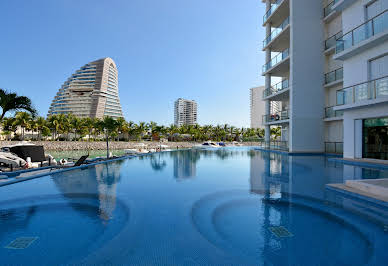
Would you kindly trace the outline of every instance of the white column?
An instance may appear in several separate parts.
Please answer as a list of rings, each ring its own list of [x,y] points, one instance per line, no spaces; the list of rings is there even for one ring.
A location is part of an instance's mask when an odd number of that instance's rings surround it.
[[[265,88],[268,89],[271,87],[271,75],[267,74],[265,76]],[[267,125],[265,127],[265,141],[270,141],[270,127],[271,126]],[[265,103],[265,113],[268,117],[270,114],[270,100],[266,100]],[[266,63],[271,60],[271,51],[268,47],[265,51]],[[266,38],[271,32],[271,25],[272,24],[268,23],[266,25]],[[266,11],[268,11],[271,7],[271,2],[270,0],[266,0]]]

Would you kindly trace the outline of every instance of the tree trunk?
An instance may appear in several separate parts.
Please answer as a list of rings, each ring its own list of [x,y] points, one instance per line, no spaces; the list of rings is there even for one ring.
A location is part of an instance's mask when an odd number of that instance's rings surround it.
[[[109,138],[107,132],[106,135],[106,140],[107,154],[107,158],[109,158]]]

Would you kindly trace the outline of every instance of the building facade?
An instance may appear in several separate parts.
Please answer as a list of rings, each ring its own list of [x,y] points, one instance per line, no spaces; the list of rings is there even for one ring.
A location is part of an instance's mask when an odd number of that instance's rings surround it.
[[[57,93],[48,111],[48,116],[59,114],[67,114],[71,113],[79,117],[103,118],[105,116],[109,116],[115,118],[123,117],[118,91],[118,71],[115,62],[110,58],[105,58],[88,63],[75,72],[62,86]]]
[[[196,125],[197,123],[197,103],[193,100],[188,100],[180,98],[175,101],[174,108],[174,124],[179,127],[183,125]]]
[[[266,113],[263,117],[262,122],[266,129],[266,140],[270,141],[270,126],[282,126],[282,140],[287,141],[287,149],[291,152],[329,152],[342,153],[347,158],[367,158],[388,159],[388,55],[388,0],[329,0],[309,1],[287,0],[262,0],[266,5],[266,12],[263,19],[263,26],[266,27],[267,36],[263,42],[263,50],[266,54],[266,62],[262,68],[266,83],[263,95],[266,105]],[[281,102],[281,110],[275,113],[270,109]]]
[[[258,128],[262,127],[262,125],[261,121],[262,117],[265,113],[265,105],[263,101],[262,100],[263,92],[265,87],[263,86],[259,86],[261,87],[255,87],[250,89],[250,127],[253,128]]]

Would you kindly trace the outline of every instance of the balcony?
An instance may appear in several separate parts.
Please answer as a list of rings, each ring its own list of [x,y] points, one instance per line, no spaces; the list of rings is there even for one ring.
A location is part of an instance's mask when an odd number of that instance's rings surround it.
[[[336,43],[336,41],[342,37],[342,31],[341,31],[336,34],[330,37],[326,40],[325,40],[324,44],[325,50],[325,54],[329,54],[335,51]]]
[[[282,1],[283,3],[283,0],[276,0],[273,4],[272,2],[270,9],[264,14],[263,19],[263,23],[264,25],[267,20],[275,11],[279,6]]]
[[[338,91],[337,92],[337,105],[336,110],[340,110],[348,108],[356,107],[364,105],[377,103],[381,102],[388,101],[388,76],[351,86]],[[340,108],[337,106],[344,106]]]
[[[330,15],[334,13],[335,9],[334,10],[335,5],[341,0],[334,0],[331,2],[324,8],[323,13],[324,18],[326,18]]]
[[[277,36],[283,35],[282,33],[287,31],[289,35],[289,26],[288,28],[289,22],[289,17],[287,17],[279,26],[272,30],[272,32],[264,39],[263,44],[263,50],[272,43],[275,42],[273,41],[279,37]],[[279,49],[285,49],[285,47],[283,48],[283,47],[286,43],[287,47],[289,45],[289,41],[286,41],[290,38],[288,36],[284,36],[284,39],[280,40],[274,45],[271,46],[275,46],[270,50],[274,51],[278,51]]]
[[[324,87],[332,87],[342,82],[343,80],[343,68],[341,67],[324,75],[324,83],[325,81]]]
[[[342,154],[343,154],[343,142],[325,142],[325,153]]]
[[[287,0],[276,0],[267,11],[263,17],[263,26],[264,26],[269,22],[272,24],[277,24],[287,16],[288,16],[289,12],[289,1]]]
[[[289,151],[289,145],[287,141],[277,141],[273,140],[275,141],[260,141],[258,145],[258,147],[263,148],[261,149],[272,150]]]
[[[262,124],[277,124],[284,123],[288,122],[289,118],[289,114],[288,110],[285,110],[283,111],[268,115],[263,115],[262,120]]]
[[[365,50],[377,45],[388,39],[388,9],[386,11],[371,19],[347,33],[342,36],[341,38],[336,41],[336,55],[333,59],[339,59],[341,60],[346,59]]]
[[[289,88],[289,81],[290,80],[286,79],[274,85],[270,88],[265,89],[263,92],[263,98],[266,98],[279,93],[280,92]]]
[[[262,67],[262,75],[269,74],[280,76],[284,75],[289,69],[289,65],[283,65],[282,62],[286,62],[287,61],[285,60],[289,58],[289,50],[288,48],[278,54],[274,57]]]
[[[341,110],[334,110],[334,106],[329,106],[331,107],[327,107],[323,110],[325,111],[324,118],[324,119],[328,121],[337,120],[341,120],[343,115],[343,111]]]

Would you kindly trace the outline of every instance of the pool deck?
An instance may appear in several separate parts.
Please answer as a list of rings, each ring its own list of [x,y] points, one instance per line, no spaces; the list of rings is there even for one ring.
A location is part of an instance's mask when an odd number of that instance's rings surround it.
[[[388,179],[369,179],[367,180],[349,180],[344,183],[346,184],[328,184],[327,187],[343,193],[348,194],[355,196],[360,196],[367,200],[371,200],[377,203],[381,203],[386,206],[388,206]]]

